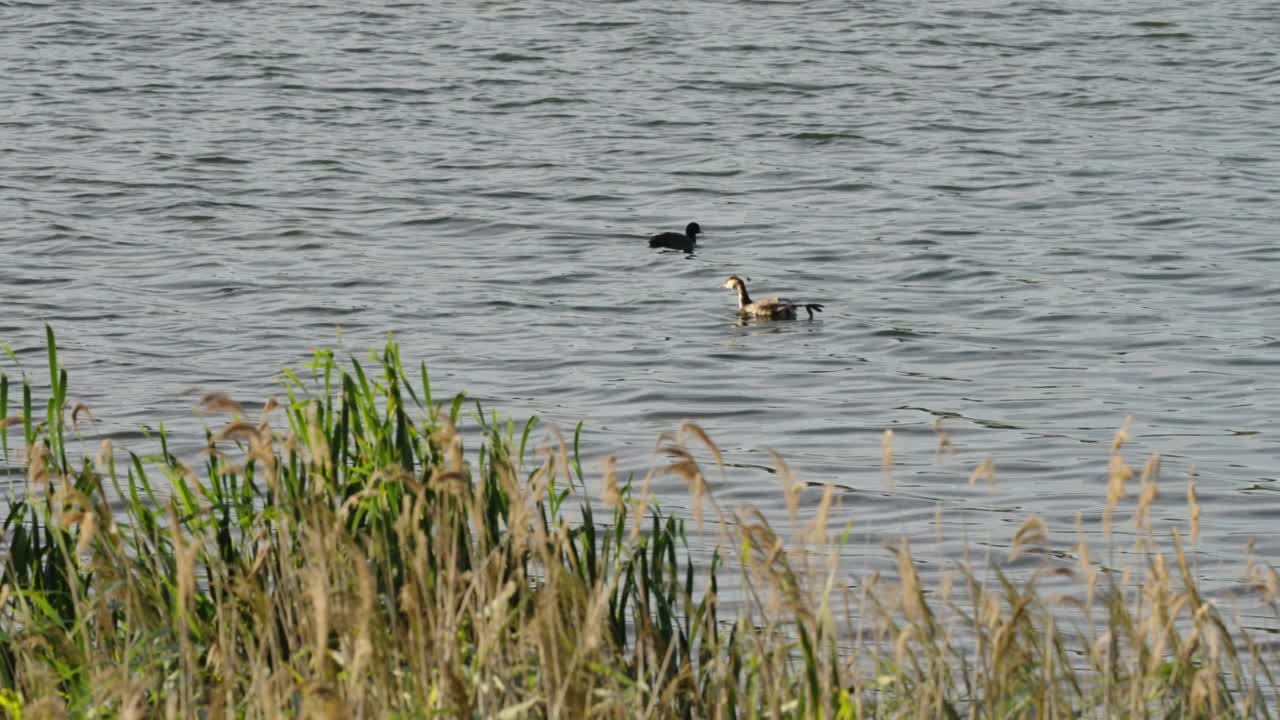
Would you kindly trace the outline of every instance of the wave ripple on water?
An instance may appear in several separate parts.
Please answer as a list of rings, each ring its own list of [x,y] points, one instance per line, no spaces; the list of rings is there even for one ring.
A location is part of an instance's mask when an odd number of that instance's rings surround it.
[[[1243,539],[1276,521],[1280,357],[1275,226],[1280,180],[1274,24],[1266,3],[1164,5],[1126,0],[1087,10],[1020,2],[994,10],[968,0],[946,0],[914,10],[842,3],[624,3],[603,7],[580,2],[364,5],[321,3],[133,5],[9,3],[0,40],[0,141],[6,259],[0,337],[25,358],[40,352],[42,320],[55,324],[79,394],[120,437],[147,420],[197,427],[185,408],[210,387],[255,397],[272,391],[270,372],[338,339],[357,355],[393,329],[409,358],[428,357],[438,382],[514,412],[588,423],[589,445],[638,470],[649,464],[654,436],[686,417],[699,420],[742,467],[719,493],[783,518],[766,448],[777,447],[805,480],[842,486],[846,509],[871,534],[932,537],[936,506],[945,526],[1004,543],[1025,514],[1041,514],[1064,539],[1078,512],[1092,528],[1100,519],[1108,442],[1126,414],[1137,418],[1134,458],[1157,449],[1173,486],[1195,465],[1206,504],[1204,551],[1224,566],[1204,571],[1224,582],[1237,576]],[[720,281],[731,272],[752,277],[751,287],[827,304],[819,322],[738,326]],[[697,219],[707,231],[696,257],[648,251],[643,237]],[[882,490],[880,432],[897,432],[896,495]],[[998,491],[967,487],[968,472],[989,454],[997,461]],[[955,437],[958,459],[934,464],[934,417]],[[1164,519],[1182,518],[1181,492],[1167,492],[1157,509]],[[962,533],[943,531],[942,553],[955,554]],[[1263,533],[1258,551],[1280,554],[1280,541]]]

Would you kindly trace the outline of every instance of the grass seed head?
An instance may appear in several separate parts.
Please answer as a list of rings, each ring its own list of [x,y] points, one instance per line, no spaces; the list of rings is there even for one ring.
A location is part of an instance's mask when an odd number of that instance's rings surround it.
[[[1137,507],[1134,514],[1133,521],[1135,527],[1141,530],[1150,531],[1151,527],[1149,509],[1159,496],[1157,479],[1159,472],[1160,458],[1158,453],[1153,453],[1145,463],[1140,482],[1140,492]]]
[[[894,431],[891,429],[886,429],[883,434],[882,441],[882,459],[881,461],[883,477],[888,488],[893,491],[895,487],[893,472],[894,458],[894,452],[893,448],[894,440]]]
[[[71,413],[73,430],[79,433],[79,415],[84,414],[88,419],[92,420],[92,414],[88,406],[82,402],[78,402],[74,407]]]
[[[104,474],[109,473],[113,454],[113,446],[110,438],[103,438],[100,443],[99,450],[94,459],[95,464],[95,468],[99,473]]]
[[[226,413],[238,417],[244,414],[241,405],[234,400],[226,392],[214,391],[205,394],[200,400],[198,406],[203,412],[212,413]]]
[[[623,501],[617,482],[617,462],[615,457],[611,455],[604,460],[604,474],[602,480],[602,502],[606,507],[613,509],[620,507]]]
[[[1196,474],[1193,466],[1189,473],[1187,491],[1187,496],[1189,527],[1190,535],[1193,544],[1198,542],[1200,531],[1200,524],[1201,510],[1198,500],[1196,488]]]
[[[772,457],[777,471],[777,476],[782,487],[783,495],[791,523],[795,525],[798,520],[799,497],[804,488],[803,483],[799,482],[794,475],[789,466],[776,450],[769,447],[768,451]]]
[[[1008,559],[1011,562],[1020,556],[1023,547],[1028,544],[1043,545],[1047,542],[1047,527],[1041,519],[1033,516],[1027,519],[1015,534],[1011,544]]]
[[[988,455],[975,469],[970,476],[969,481],[969,485],[973,485],[979,480],[985,480],[994,487],[996,479],[996,470],[992,456]]]
[[[47,446],[43,440],[39,440],[30,451],[28,462],[28,480],[33,485],[46,485],[49,480],[49,469],[48,465],[51,455]]]
[[[935,462],[939,462],[944,453],[951,457],[956,457],[956,451],[951,433],[947,431],[943,430],[943,418],[939,416],[934,419],[932,426],[934,432],[937,437],[938,443],[935,452]]]

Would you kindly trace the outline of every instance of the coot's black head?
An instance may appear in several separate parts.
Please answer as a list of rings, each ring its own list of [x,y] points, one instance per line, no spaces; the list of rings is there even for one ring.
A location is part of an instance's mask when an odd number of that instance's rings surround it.
[[[696,222],[691,222],[686,226],[685,233],[689,238],[694,238],[702,232],[700,225]]]

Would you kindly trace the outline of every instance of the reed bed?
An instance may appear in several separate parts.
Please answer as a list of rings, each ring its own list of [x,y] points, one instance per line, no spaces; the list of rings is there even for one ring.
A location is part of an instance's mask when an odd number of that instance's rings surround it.
[[[1075,565],[1006,576],[997,563],[957,563],[936,588],[923,586],[907,540],[890,547],[897,576],[853,576],[838,563],[845,529],[828,527],[833,490],[803,509],[797,500],[800,484],[777,457],[781,491],[797,530],[785,537],[753,511],[723,509],[708,491],[700,456],[720,464],[720,449],[694,424],[660,438],[661,472],[687,480],[692,498],[685,518],[665,513],[652,499],[647,478],[619,479],[612,463],[589,482],[579,462],[579,434],[567,439],[478,410],[464,413],[465,398],[433,399],[425,365],[406,369],[392,341],[366,365],[319,351],[307,368],[283,374],[281,401],[269,400],[253,416],[227,395],[210,394],[201,409],[216,420],[198,457],[178,457],[161,429],[155,456],[141,457],[85,435],[85,407],[73,404],[51,330],[48,335],[49,397],[37,401],[30,377],[0,379],[5,457],[27,470],[6,501],[0,593],[0,712],[10,717],[352,718],[519,717],[841,718],[1272,717],[1271,652],[1199,592],[1181,536],[1200,531],[1194,484],[1188,485],[1188,524],[1159,547],[1146,513],[1157,491],[1158,461],[1137,474],[1122,458],[1123,433],[1113,446],[1107,514],[1134,511],[1142,544],[1139,567],[1105,572],[1083,541],[1072,550]],[[1275,610],[1280,583],[1274,570],[1254,562],[1249,581]],[[1033,517],[1011,538],[1011,556],[1045,542],[1045,525]],[[694,522],[719,541],[706,559],[694,562],[688,538]],[[1080,592],[1065,595],[1040,589],[1045,579],[1065,576]],[[729,572],[741,589],[731,603],[719,597],[718,581]],[[994,477],[994,465],[984,462],[973,479]],[[479,447],[463,448],[463,421]]]

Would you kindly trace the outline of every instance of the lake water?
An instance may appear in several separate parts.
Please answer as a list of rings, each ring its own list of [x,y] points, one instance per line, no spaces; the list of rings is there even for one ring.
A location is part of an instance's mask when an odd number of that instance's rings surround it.
[[[1103,512],[1109,441],[1126,416],[1134,416],[1130,461],[1163,454],[1159,526],[1185,525],[1185,478],[1194,465],[1204,510],[1199,562],[1209,587],[1226,592],[1239,578],[1246,539],[1257,534],[1262,557],[1280,557],[1280,332],[1280,44],[1280,17],[1273,2],[705,2],[440,2],[393,5],[322,1],[310,3],[4,3],[0,8],[1,335],[35,376],[43,373],[43,321],[57,329],[75,400],[91,406],[100,432],[126,447],[142,445],[137,425],[165,420],[194,452],[201,442],[192,408],[202,393],[219,388],[246,400],[277,393],[274,371],[307,360],[311,348],[336,345],[360,356],[394,330],[407,360],[428,360],[439,394],[464,389],[487,405],[572,426],[581,418],[591,459],[613,452],[628,471],[650,467],[657,434],[693,418],[721,443],[734,469],[712,481],[725,508],[751,503],[775,521],[786,516],[766,448],[776,448],[804,481],[838,484],[840,514],[874,542],[904,533],[952,557],[965,539],[1003,547],[1026,515],[1043,516],[1057,548],[1069,548],[1077,513],[1094,530]],[[816,321],[737,324],[732,293],[718,286],[732,272],[749,278],[751,291],[827,305]],[[649,250],[646,236],[697,220],[705,231],[695,255]],[[881,470],[883,430],[896,432],[892,493]],[[678,481],[658,480],[662,503],[676,510],[689,504]],[[957,456],[936,461],[935,417],[953,437]],[[997,485],[968,485],[970,472],[990,455]]]

